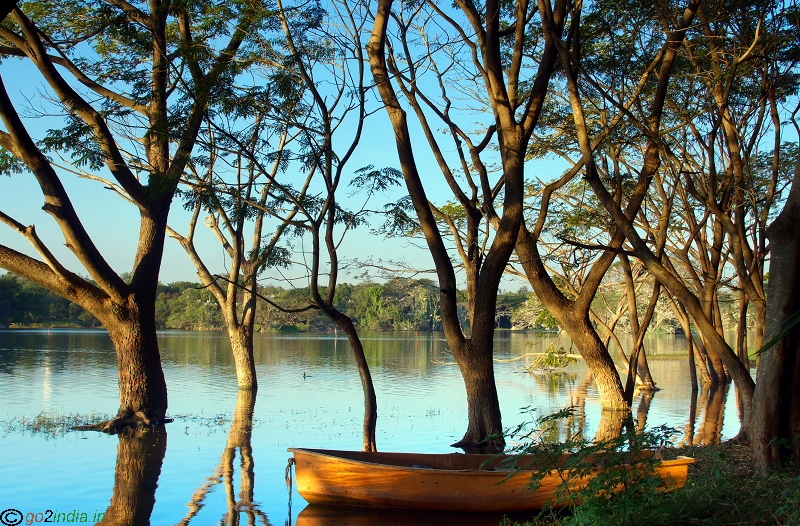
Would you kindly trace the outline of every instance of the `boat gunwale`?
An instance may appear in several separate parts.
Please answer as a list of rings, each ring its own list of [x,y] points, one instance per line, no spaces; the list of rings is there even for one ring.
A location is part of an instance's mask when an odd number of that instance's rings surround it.
[[[482,456],[489,460],[497,456],[490,454],[433,453],[374,452],[346,450],[332,450],[308,448],[299,448],[293,447],[286,450],[294,454],[296,459],[296,452],[330,458],[338,461],[385,469],[429,473],[461,475],[466,474],[509,478],[518,473],[541,473],[545,469],[529,469],[525,468],[517,469],[512,468],[503,470],[475,468],[461,469],[450,469],[434,467],[409,466],[354,459],[338,455],[334,453],[375,453],[381,455],[390,455],[394,454],[402,455],[437,456],[457,455],[470,456]],[[681,466],[694,464],[695,458],[686,456],[679,456],[675,459],[666,460],[662,459],[658,460],[657,468]],[[547,473],[562,473],[567,470],[556,468],[550,468]],[[598,469],[603,467],[598,465]]]

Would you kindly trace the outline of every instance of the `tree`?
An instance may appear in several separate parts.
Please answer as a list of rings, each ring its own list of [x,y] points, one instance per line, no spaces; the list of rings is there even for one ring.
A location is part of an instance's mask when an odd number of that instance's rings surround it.
[[[283,212],[282,200],[274,199],[277,174],[286,164],[287,133],[285,127],[271,123],[263,108],[280,107],[286,109],[287,105],[264,99],[269,96],[262,90],[255,87],[228,103],[235,108],[234,115],[225,115],[223,120],[232,122],[223,129],[218,125],[212,127],[202,144],[209,154],[204,166],[190,166],[189,190],[183,193],[193,211],[187,235],[183,236],[168,226],[169,235],[180,243],[196,267],[198,276],[221,309],[229,336],[240,389],[257,389],[253,348],[254,327],[257,318],[258,276],[269,267],[288,266],[289,251],[279,244],[298,207]],[[205,224],[214,232],[231,263],[226,276],[214,274],[200,256],[194,242],[200,212],[207,212]],[[276,149],[271,149],[268,137],[263,136],[265,128],[279,126]],[[270,216],[280,216],[285,213],[271,235],[264,235]],[[234,128],[242,128],[250,134],[246,143],[238,139],[244,134]],[[246,243],[246,229],[252,222],[251,245]],[[228,181],[225,172],[233,172],[235,180]],[[250,123],[242,123],[243,117],[254,116]],[[233,156],[233,162],[226,163],[225,156]]]
[[[594,151],[592,133],[580,87],[585,77],[579,76],[580,64],[576,57],[572,55],[564,42],[560,41],[559,52],[567,79],[574,123],[584,166],[585,177],[600,202],[631,245],[633,254],[640,259],[654,279],[679,299],[710,344],[711,351],[719,357],[741,390],[747,410],[754,386],[754,382],[741,362],[705,314],[699,301],[664,265],[661,259],[663,239],[651,247],[633,225],[632,220],[606,185],[606,181],[601,177]],[[688,4],[681,14],[664,14],[661,20],[668,35],[658,84],[648,122],[640,123],[646,138],[637,181],[637,192],[643,192],[647,190],[654,175],[661,165],[662,144],[659,137],[670,76],[686,35],[699,8],[699,2],[693,1]],[[556,31],[551,30],[550,35],[557,35]],[[648,232],[647,241],[651,240]]]
[[[339,282],[339,247],[345,234],[364,222],[364,207],[354,212],[346,210],[339,204],[347,167],[361,139],[365,120],[371,112],[368,107],[362,36],[367,17],[367,7],[364,3],[334,2],[330,7],[329,22],[313,28],[306,22],[289,18],[289,9],[278,0],[287,51],[286,73],[302,84],[308,97],[305,121],[290,124],[302,131],[305,150],[304,164],[307,184],[316,176],[320,179],[322,190],[319,195],[290,198],[298,207],[301,220],[293,222],[301,236],[308,236],[311,240],[310,261],[306,266],[310,304],[321,311],[346,334],[355,357],[364,396],[363,447],[364,451],[376,451],[377,399],[363,345],[352,319],[337,308],[336,293]],[[394,169],[377,169],[370,165],[356,170],[350,185],[367,193],[367,198],[397,182]],[[348,134],[341,125],[352,121],[352,130]]]
[[[557,56],[552,42],[543,46],[533,21],[540,16],[536,4],[521,0],[506,5],[492,0],[482,5],[457,0],[454,8],[432,1],[416,4],[403,4],[394,9],[392,0],[379,1],[368,51],[374,80],[392,122],[400,163],[415,215],[435,264],[440,290],[442,324],[449,344],[464,379],[468,404],[468,426],[464,437],[453,446],[498,449],[503,447],[501,416],[494,375],[492,355],[498,285],[516,243],[522,219],[526,146],[537,123]],[[415,114],[435,160],[455,200],[449,211],[437,205],[428,197],[429,183],[424,184],[406,113],[396,92],[398,88]],[[459,321],[455,270],[437,220],[446,224],[466,275],[471,334],[466,336]],[[431,119],[436,119],[444,128],[455,152],[453,161],[448,160]],[[559,2],[555,9],[558,31],[562,29],[567,3]],[[455,107],[452,98],[472,95],[466,108]],[[502,177],[490,174],[490,163],[500,161]],[[474,119],[482,110],[490,120],[473,125]],[[456,123],[466,112],[469,128]],[[426,93],[428,87],[439,91],[436,96]],[[462,221],[463,236],[454,219]],[[502,194],[502,212],[496,211]]]
[[[799,151],[794,178],[788,198],[780,214],[771,225],[768,233],[772,247],[767,307],[767,334],[772,335],[772,345],[760,351],[760,362],[758,368],[758,380],[753,399],[753,411],[748,430],[748,437],[751,442],[754,469],[758,472],[764,472],[786,457],[799,455],[798,441],[800,434],[800,398],[797,388],[800,377],[800,329],[797,322],[800,309],[800,277],[797,269],[800,263],[800,157]]]
[[[635,323],[637,330],[628,379],[623,388],[606,348],[590,322],[591,305],[606,272],[618,254],[623,254],[627,233],[607,215],[585,205],[583,201],[593,201],[607,208],[606,200],[613,204],[616,214],[630,222],[638,215],[658,166],[658,136],[665,107],[667,91],[679,49],[698,7],[696,2],[687,4],[683,20],[659,20],[661,5],[623,6],[611,2],[579,7],[570,12],[567,36],[562,34],[560,17],[553,15],[545,17],[545,38],[557,48],[563,72],[563,92],[567,100],[564,108],[552,110],[551,125],[557,132],[541,144],[535,143],[532,155],[550,151],[573,152],[578,158],[568,172],[542,189],[538,216],[530,230],[524,224],[517,245],[517,253],[534,290],[576,342],[595,376],[605,408],[629,410],[633,382],[638,366],[645,331],[649,323]],[[595,258],[574,298],[567,297],[550,278],[537,245],[541,238],[552,194],[569,184],[581,172],[595,195],[581,200],[580,204],[590,215],[587,226],[608,236],[608,241],[583,243],[584,248],[607,249]],[[656,277],[647,315],[651,317],[659,297],[661,282]],[[659,255],[663,248],[666,224],[658,232],[653,232],[654,250]],[[596,185],[603,185],[605,195],[599,196]],[[555,13],[548,3],[541,11]],[[628,121],[640,115],[640,125]],[[629,285],[629,301],[635,301]],[[643,152],[641,160],[632,160]]]
[[[167,407],[167,393],[155,329],[155,303],[168,214],[179,181],[190,160],[204,116],[215,106],[219,90],[249,63],[242,59],[249,38],[261,28],[263,9],[255,4],[230,2],[213,5],[175,3],[157,0],[134,4],[113,0],[106,2],[30,3],[25,5],[33,20],[18,7],[0,29],[3,56],[25,58],[40,72],[54,106],[63,108],[63,127],[49,131],[37,144],[0,81],[0,115],[7,131],[0,132],[4,169],[22,170],[21,163],[33,174],[44,195],[44,210],[55,219],[68,246],[90,277],[91,282],[65,267],[39,237],[34,226],[26,226],[1,211],[0,220],[26,238],[38,253],[38,259],[0,244],[0,266],[81,305],[103,323],[116,347],[119,371],[120,407],[116,417],[101,427],[111,432],[130,425],[155,426],[164,423]],[[71,157],[72,170],[102,181],[133,204],[140,213],[137,253],[128,282],[113,270],[79,218],[62,180],[63,176],[48,154]],[[111,174],[113,181],[99,175],[104,168]]]

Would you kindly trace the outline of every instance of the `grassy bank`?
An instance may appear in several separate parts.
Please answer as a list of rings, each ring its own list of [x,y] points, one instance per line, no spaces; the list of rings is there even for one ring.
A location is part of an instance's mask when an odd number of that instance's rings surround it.
[[[690,468],[689,479],[684,488],[670,492],[650,491],[633,497],[590,500],[570,511],[557,514],[544,514],[525,523],[506,519],[501,526],[531,526],[565,524],[574,525],[645,525],[650,526],[673,525],[800,525],[800,464],[785,465],[771,474],[755,476],[750,467],[750,452],[747,446],[722,444],[681,449],[678,454],[695,457],[696,463]]]

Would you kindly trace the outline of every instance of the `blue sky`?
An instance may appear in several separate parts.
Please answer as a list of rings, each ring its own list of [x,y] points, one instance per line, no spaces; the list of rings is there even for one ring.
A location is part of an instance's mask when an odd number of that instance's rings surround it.
[[[139,216],[136,208],[99,183],[62,171],[62,180],[86,229],[112,267],[120,273],[130,271],[135,255],[138,235]],[[30,173],[0,175],[0,209],[25,225],[35,225],[38,234],[64,265],[83,275],[87,274],[70,250],[65,247],[63,237],[54,220],[41,209],[44,202],[40,188]],[[402,259],[419,268],[431,268],[433,263],[426,249],[419,248],[422,240],[388,239],[372,234],[370,227],[363,226],[347,234],[341,248],[341,258],[346,259]],[[32,117],[33,109],[43,103],[35,89],[45,90],[39,73],[26,62],[10,58],[0,68],[7,89],[32,134],[39,138],[53,119]],[[366,130],[354,157],[348,165],[348,174],[366,165],[399,167],[392,128],[384,111],[379,111],[368,118]],[[160,276],[162,282],[197,281],[195,268],[176,240],[167,239]],[[431,197],[437,202],[452,199],[423,137],[419,133],[414,140],[419,141],[418,160]],[[219,244],[208,228],[200,226],[197,231],[197,245],[203,259],[213,272],[225,272],[227,260]],[[30,245],[23,237],[4,225],[0,225],[0,243],[38,258]],[[170,226],[181,233],[186,233],[191,213],[185,211],[180,200],[176,199],[170,214]],[[270,270],[264,274],[265,280],[277,285],[285,283],[283,276],[295,277],[304,275],[300,266],[294,269],[278,271]],[[389,200],[395,200],[406,193],[402,186],[385,196],[377,196],[369,203],[369,208],[378,209]],[[503,286],[515,290],[525,284],[518,280],[510,280]],[[345,273],[342,281],[355,281],[354,277]],[[352,207],[360,204],[359,197],[351,199]],[[374,227],[382,221],[379,217],[374,219]],[[299,249],[300,241],[295,241],[295,247]],[[303,279],[295,283],[302,287]]]

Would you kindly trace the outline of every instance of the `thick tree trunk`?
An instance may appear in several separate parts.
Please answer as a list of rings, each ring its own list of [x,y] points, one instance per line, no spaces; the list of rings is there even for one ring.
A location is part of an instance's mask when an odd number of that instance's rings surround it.
[[[631,409],[630,404],[625,400],[623,387],[615,366],[606,348],[592,326],[588,318],[576,319],[566,316],[563,324],[556,315],[556,318],[575,344],[593,376],[599,392],[602,409],[606,411],[619,411],[629,413]]]
[[[257,390],[257,379],[256,375],[253,345],[253,335],[252,328],[243,324],[233,328],[229,322],[228,327],[229,337],[236,369],[237,378],[239,389],[253,390]]]
[[[571,316],[564,316],[552,309],[551,312],[565,331],[570,337],[592,373],[599,392],[602,409],[606,411],[617,411],[630,412],[631,406],[625,399],[623,386],[613,361],[610,356],[606,347],[587,317],[575,319]]]
[[[747,432],[752,447],[753,467],[757,472],[764,472],[770,469],[774,464],[788,456],[798,456],[798,438],[800,434],[800,350],[800,327],[790,321],[790,317],[797,314],[800,309],[800,225],[800,160],[799,156],[791,190],[783,210],[770,227],[768,234],[772,246],[766,318],[767,332],[773,338],[785,331],[783,337],[771,347],[760,352],[757,376],[758,381],[753,399],[753,411]]]
[[[468,453],[489,452],[498,452],[503,450],[505,442],[502,432],[501,414],[494,373],[492,343],[474,339],[466,341],[461,349],[453,348],[453,353],[459,366],[466,390],[468,409],[468,423],[467,430],[462,438],[451,446],[462,448]]]
[[[155,494],[167,446],[167,435],[165,427],[153,430],[137,431],[130,430],[119,435],[119,440],[114,489],[110,504],[103,518],[96,517],[99,525],[122,526],[149,526],[150,518],[155,502]]]
[[[107,329],[116,348],[118,367],[120,406],[117,416],[100,427],[103,431],[115,433],[128,426],[137,427],[155,427],[165,423],[167,408],[167,387],[162,367],[155,324],[154,305],[150,306],[145,302],[138,302],[133,296],[128,299],[128,304],[124,309],[118,305],[112,305],[110,314],[99,317]]]
[[[590,303],[578,304],[567,299],[556,288],[541,260],[536,241],[526,227],[522,224],[517,242],[516,252],[530,284],[539,299],[570,337],[584,359],[597,384],[603,409],[613,411],[630,411],[630,405],[625,400],[623,387],[615,366],[606,346],[591,323],[589,316]]]

